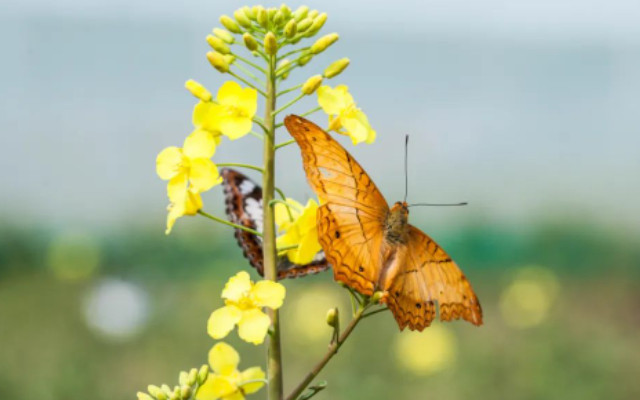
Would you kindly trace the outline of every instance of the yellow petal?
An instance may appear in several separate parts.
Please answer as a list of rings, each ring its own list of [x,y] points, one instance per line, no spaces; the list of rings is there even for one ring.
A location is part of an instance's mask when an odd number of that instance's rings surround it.
[[[197,192],[202,192],[208,190],[214,186],[221,183],[222,179],[215,164],[209,159],[201,158],[191,159],[191,165],[189,177],[192,189]]]
[[[236,386],[231,383],[228,379],[220,375],[210,374],[205,382],[198,390],[196,394],[196,400],[217,400],[238,391]]]
[[[244,400],[245,398],[243,394],[239,391],[236,391],[228,395],[222,397],[221,400]]]
[[[239,301],[250,292],[252,285],[249,274],[245,271],[240,271],[234,276],[229,279],[224,288],[222,292],[222,298],[233,301]]]
[[[247,134],[251,131],[252,125],[253,123],[251,117],[239,116],[225,116],[224,118],[220,119],[219,124],[220,132],[226,136],[233,140],[237,139]]]
[[[238,324],[239,328],[238,333],[241,339],[247,342],[252,343],[257,345],[263,342],[271,322],[269,317],[260,310],[256,308],[257,309],[251,309],[243,312],[242,318]]]
[[[169,205],[168,211],[165,234],[168,235],[171,231],[175,223],[178,218],[184,215],[184,210],[180,206],[176,207],[177,206],[173,203]]]
[[[225,306],[214,311],[209,317],[207,327],[207,331],[210,336],[215,339],[220,339],[226,337],[229,333],[242,318],[242,312],[236,307],[232,305],[228,306]]]
[[[308,232],[304,235],[295,252],[293,259],[292,260],[290,256],[290,260],[297,264],[303,265],[312,262],[316,255],[321,249],[321,246],[318,240],[317,229],[313,229]]]
[[[210,349],[208,356],[208,360],[211,367],[215,373],[225,376],[229,376],[236,370],[240,360],[239,354],[237,352],[234,348],[224,342],[219,342]]]
[[[287,205],[280,203],[276,203],[274,207],[275,221],[278,227],[279,232],[286,230],[289,225],[294,222],[295,219],[299,217],[303,208],[302,205],[293,199],[287,197],[286,201]]]
[[[251,297],[256,305],[260,307],[269,307],[273,309],[277,309],[282,306],[286,291],[284,286],[282,284],[268,280],[263,280],[256,283],[251,290]]]
[[[217,94],[217,102],[224,106],[229,106],[241,110],[244,115],[250,119],[253,117],[257,109],[257,99],[258,95],[256,89],[248,88],[243,89],[236,81],[226,81],[220,88]]]
[[[185,200],[184,215],[195,215],[202,207],[202,201],[201,197],[199,193],[195,193],[189,190],[187,193],[187,196]]]
[[[192,122],[195,127],[213,132],[219,131],[219,122],[224,111],[221,106],[211,102],[204,102],[200,101],[194,108],[192,116]]]
[[[167,189],[167,194],[169,198],[172,203],[179,203],[184,202],[187,195],[187,185],[188,183],[186,174],[179,174],[174,177],[168,182]]]
[[[166,148],[159,153],[156,159],[156,171],[159,177],[164,180],[170,179],[180,173],[184,163],[183,162],[184,157],[181,149],[177,147],[173,146]]]
[[[216,146],[216,141],[213,134],[207,130],[199,129],[195,129],[185,140],[183,146],[183,152],[185,156],[192,159],[197,158],[210,158],[215,154]]]
[[[258,382],[243,384],[243,382],[258,380],[265,380],[265,372],[259,367],[251,367],[241,372],[240,385],[241,388],[245,394],[250,394],[255,392],[259,390],[263,385],[264,387],[264,382]]]
[[[346,106],[345,100],[343,94],[339,91],[333,89],[327,85],[319,87],[317,91],[318,97],[318,103],[325,113],[331,115],[339,114]]]

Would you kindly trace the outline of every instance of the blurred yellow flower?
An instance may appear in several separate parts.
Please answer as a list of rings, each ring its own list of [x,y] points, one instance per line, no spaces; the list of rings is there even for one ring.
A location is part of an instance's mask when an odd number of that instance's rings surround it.
[[[216,142],[212,133],[201,129],[197,129],[184,140],[183,149],[174,146],[166,148],[158,154],[156,161],[156,170],[159,177],[164,180],[168,180],[167,193],[171,203],[167,223],[167,234],[169,233],[176,219],[183,215],[193,215],[203,206],[199,194],[222,182],[217,168],[210,158],[215,154]]]
[[[250,88],[243,88],[237,83],[233,81],[227,81],[222,85],[217,94],[215,102],[211,102],[201,101],[195,106],[193,114],[193,124],[198,128],[207,130],[213,132],[219,132],[233,140],[237,139],[245,135],[251,131],[254,116],[257,109],[257,90]]]
[[[524,329],[535,326],[543,322],[548,316],[549,312],[555,301],[559,288],[559,283],[554,273],[550,269],[539,267],[524,267],[519,270],[510,285],[503,291],[500,301],[500,307],[502,316],[506,324],[514,328]]]
[[[203,385],[199,388],[196,394],[196,400],[244,400],[244,395],[254,393],[264,386],[265,374],[260,367],[251,367],[241,372],[237,369],[240,359],[239,355],[234,348],[224,342],[220,342],[213,346],[209,353],[209,363],[213,371],[207,378]]]
[[[264,340],[271,322],[269,317],[262,311],[263,307],[278,309],[282,305],[285,295],[285,287],[279,283],[267,280],[260,281],[254,284],[247,272],[242,271],[229,279],[224,288],[221,297],[225,299],[225,306],[213,312],[208,321],[208,333],[215,339],[220,339],[226,336],[237,325],[240,338],[250,343],[261,344]]]
[[[318,204],[315,200],[310,199],[304,208],[298,203],[290,199],[286,200],[292,205],[291,209],[294,220],[291,222],[285,206],[281,204],[285,208],[284,212],[281,210],[275,214],[276,223],[285,233],[277,238],[276,242],[277,248],[281,248],[298,245],[298,246],[284,251],[280,254],[286,254],[290,261],[299,265],[310,263],[321,249],[318,237],[316,219]],[[300,212],[295,213],[295,208],[303,210]]]
[[[411,331],[400,332],[395,340],[394,351],[398,364],[406,370],[417,375],[428,375],[446,369],[454,363],[456,355],[456,342],[454,334],[447,328],[439,324],[434,324],[423,332]]]
[[[350,136],[355,145],[362,142],[373,143],[376,137],[376,133],[370,125],[367,117],[362,110],[358,108],[346,85],[339,85],[334,88],[325,85],[318,88],[318,102],[325,113],[329,115],[329,125],[328,130],[332,130],[338,133]]]

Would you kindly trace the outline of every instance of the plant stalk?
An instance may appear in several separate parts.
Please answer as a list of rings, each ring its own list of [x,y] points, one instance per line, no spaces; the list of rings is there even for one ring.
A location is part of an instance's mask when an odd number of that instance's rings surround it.
[[[264,277],[269,280],[277,281],[277,255],[274,210],[269,205],[274,198],[275,186],[275,116],[277,91],[276,84],[276,55],[269,55],[268,60],[265,114],[264,121],[265,130],[264,143],[263,194],[264,213],[263,230],[263,245]],[[267,308],[272,323],[268,345],[267,362],[268,377],[268,400],[281,400],[283,396],[283,382],[279,316],[278,311]]]

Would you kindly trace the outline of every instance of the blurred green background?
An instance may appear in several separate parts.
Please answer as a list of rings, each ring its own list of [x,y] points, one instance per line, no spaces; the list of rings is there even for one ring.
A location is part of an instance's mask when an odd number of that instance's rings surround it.
[[[399,332],[390,314],[383,313],[363,322],[319,378],[330,382],[320,399],[426,399],[640,399],[640,243],[640,115],[636,109],[640,85],[640,4],[630,0],[501,1],[483,0],[373,2],[330,0],[316,6],[330,15],[324,32],[340,32],[340,41],[289,80],[294,83],[318,72],[335,59],[348,55],[353,63],[334,83],[346,83],[379,134],[375,145],[354,147],[344,141],[391,202],[402,196],[403,134],[411,134],[409,161],[410,202],[470,201],[469,207],[412,209],[411,222],[426,231],[452,255],[472,282],[484,309],[485,323],[480,329],[463,322],[436,324],[422,333]],[[7,5],[0,15],[0,42],[6,55],[0,65],[0,148],[0,328],[0,397],[7,399],[126,399],[151,383],[175,385],[179,371],[203,364],[213,342],[206,334],[206,318],[220,304],[219,293],[228,276],[247,266],[228,229],[199,218],[182,218],[168,237],[164,233],[166,199],[164,184],[154,174],[154,158],[163,147],[179,144],[190,130],[190,112],[195,100],[181,87],[191,77],[214,89],[225,80],[207,65],[205,37],[222,13],[231,13],[240,3],[192,0],[180,3],[30,0]],[[290,389],[324,352],[331,334],[324,321],[327,308],[339,305],[345,323],[349,296],[331,280],[330,272],[286,283],[288,296],[283,308],[286,386]],[[311,195],[302,175],[298,151],[293,145],[278,158],[279,185],[300,201]],[[219,162],[259,162],[260,143],[249,137],[233,143],[225,142],[213,160]],[[242,353],[241,368],[264,364],[264,348],[238,342],[232,334],[229,341]],[[222,215],[222,196],[218,187],[204,197],[206,210]],[[310,99],[295,111],[304,112],[314,101]]]

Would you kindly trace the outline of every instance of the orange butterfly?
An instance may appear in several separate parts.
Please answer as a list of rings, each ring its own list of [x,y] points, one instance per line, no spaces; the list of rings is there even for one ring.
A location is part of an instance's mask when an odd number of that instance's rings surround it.
[[[406,202],[398,202],[390,209],[385,199],[364,170],[342,146],[318,126],[301,117],[290,115],[284,121],[286,127],[301,149],[304,167],[309,182],[323,204],[318,210],[317,220],[319,240],[328,261],[333,267],[335,280],[342,282],[364,295],[371,296],[377,289],[384,292],[381,302],[386,303],[393,314],[401,330],[407,327],[421,331],[435,319],[437,302],[441,321],[445,321],[462,318],[476,325],[482,325],[482,310],[474,291],[463,273],[439,245],[424,233],[408,223],[408,206]]]

